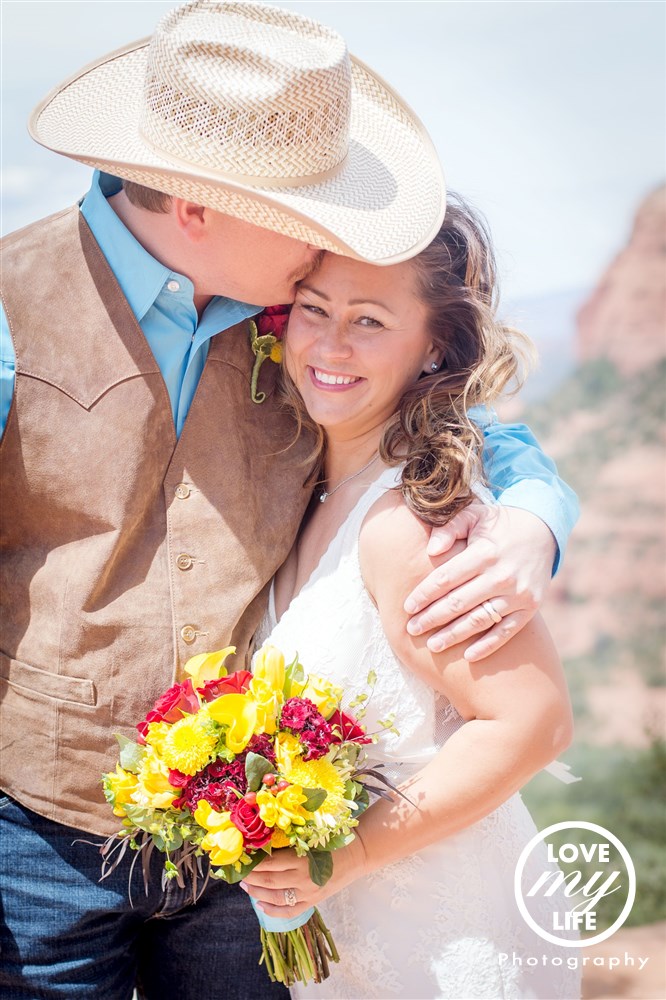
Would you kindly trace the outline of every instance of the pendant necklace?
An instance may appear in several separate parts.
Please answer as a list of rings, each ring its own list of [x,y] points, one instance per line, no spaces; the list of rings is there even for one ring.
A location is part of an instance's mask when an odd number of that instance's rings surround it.
[[[368,469],[379,458],[379,454],[376,452],[369,462],[356,472],[344,479],[333,489],[329,491],[325,489],[321,492],[318,499],[322,503],[323,503],[338,490],[344,485],[355,478],[359,476]]]

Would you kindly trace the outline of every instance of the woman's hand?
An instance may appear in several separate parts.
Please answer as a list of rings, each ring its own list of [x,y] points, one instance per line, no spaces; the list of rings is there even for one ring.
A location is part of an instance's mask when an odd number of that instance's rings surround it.
[[[357,835],[350,844],[333,852],[333,875],[322,888],[316,885],[310,880],[307,857],[298,857],[292,849],[279,849],[250,872],[240,884],[254,899],[268,916],[289,918],[297,915],[312,906],[317,906],[324,900],[365,874],[365,854],[361,838]],[[287,889],[292,889],[296,899],[295,904],[289,906],[286,893]]]

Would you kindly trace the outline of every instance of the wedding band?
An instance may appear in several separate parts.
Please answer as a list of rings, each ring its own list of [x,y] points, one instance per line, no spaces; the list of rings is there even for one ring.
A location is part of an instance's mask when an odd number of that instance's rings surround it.
[[[290,907],[295,906],[297,902],[296,891],[292,888],[288,888],[284,890],[284,894],[285,904]]]
[[[502,616],[497,612],[492,602],[493,601],[485,601],[482,605],[483,608],[491,618],[494,623],[498,623],[502,621]]]

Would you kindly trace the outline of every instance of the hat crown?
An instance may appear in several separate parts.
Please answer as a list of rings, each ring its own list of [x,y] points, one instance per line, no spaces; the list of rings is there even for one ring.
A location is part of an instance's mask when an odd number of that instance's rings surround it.
[[[301,15],[257,3],[196,0],[167,14],[159,24],[149,46],[145,83],[145,99],[140,127],[143,138],[166,158],[200,163],[212,170],[241,179],[256,178],[258,183],[315,183],[342,163],[348,152],[351,109],[351,66],[345,42],[336,32]]]

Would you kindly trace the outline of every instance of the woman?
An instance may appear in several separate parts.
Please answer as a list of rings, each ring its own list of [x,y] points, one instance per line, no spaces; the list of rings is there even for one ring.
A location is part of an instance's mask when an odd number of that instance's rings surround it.
[[[377,677],[364,722],[371,733],[393,714],[397,731],[384,734],[368,752],[406,796],[376,802],[361,818],[354,841],[334,853],[334,873],[323,889],[310,882],[306,861],[287,849],[277,852],[245,878],[245,887],[270,916],[286,916],[317,904],[334,935],[342,958],[324,984],[293,988],[294,998],[575,997],[579,982],[559,950],[534,935],[518,913],[513,894],[514,863],[536,830],[516,791],[567,746],[571,737],[571,712],[562,670],[544,626],[537,620],[481,665],[467,662],[460,647],[437,654],[405,630],[404,594],[433,567],[425,553],[427,525],[447,519],[480,491],[479,434],[465,416],[466,407],[493,399],[516,373],[515,337],[494,316],[494,263],[485,231],[464,206],[452,203],[436,241],[414,260],[382,268],[327,254],[320,270],[302,284],[290,317],[285,356],[287,393],[303,420],[318,427],[322,485],[290,556],[274,581],[269,612],[260,636],[292,657],[297,651],[306,668],[340,683],[349,699],[366,691],[369,670]],[[527,964],[526,957],[559,954],[559,961]],[[495,618],[493,606],[485,606],[488,628]]]

